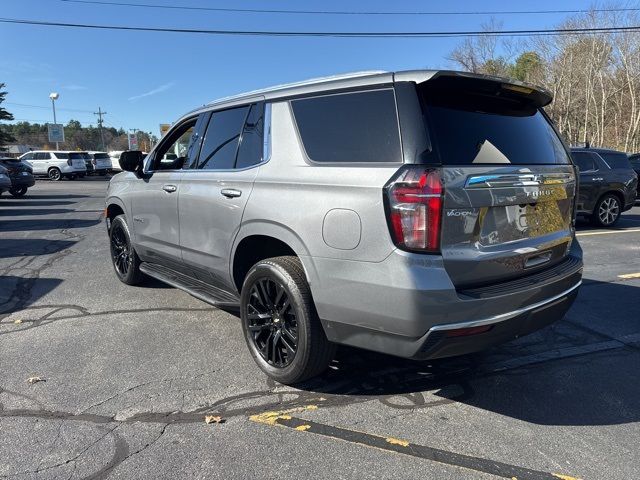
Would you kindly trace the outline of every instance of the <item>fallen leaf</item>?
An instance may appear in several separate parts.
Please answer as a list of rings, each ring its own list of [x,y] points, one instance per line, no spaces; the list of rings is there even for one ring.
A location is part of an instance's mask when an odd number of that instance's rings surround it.
[[[220,424],[225,422],[225,420],[220,416],[211,415],[207,415],[206,417],[205,415],[205,423],[208,424],[215,423]]]
[[[21,324],[22,322],[22,320],[21,319],[17,319],[12,323],[17,324]]]
[[[46,381],[46,380],[38,376],[32,376],[34,377],[29,377],[27,380],[28,383],[33,384]]]

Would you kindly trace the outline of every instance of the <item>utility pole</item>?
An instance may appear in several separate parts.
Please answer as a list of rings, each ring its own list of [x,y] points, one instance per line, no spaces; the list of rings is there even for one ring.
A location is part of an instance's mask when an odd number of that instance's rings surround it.
[[[93,114],[98,116],[98,123],[100,132],[101,140],[102,151],[106,151],[105,148],[104,138],[103,133],[103,121],[102,116],[107,114],[107,112],[105,112],[101,111],[101,107],[99,107],[98,112],[93,112],[95,113]]]

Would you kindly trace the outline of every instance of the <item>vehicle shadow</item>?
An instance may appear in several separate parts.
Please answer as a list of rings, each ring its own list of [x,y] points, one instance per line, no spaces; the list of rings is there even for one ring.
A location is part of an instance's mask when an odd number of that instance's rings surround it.
[[[0,207],[21,207],[44,206],[53,206],[72,205],[76,203],[71,201],[43,201],[32,199],[28,197],[23,200],[0,200]]]
[[[5,220],[0,223],[0,232],[21,231],[55,230],[85,228],[99,224],[101,221],[100,219],[94,220],[66,219],[45,219],[41,220]]]
[[[26,256],[33,256],[53,254],[69,248],[76,243],[75,241],[65,240],[33,239],[10,239],[2,238],[0,241],[0,258],[6,258]]]
[[[640,365],[640,344],[624,344],[624,338],[634,335],[637,343],[640,330],[637,313],[640,308],[640,288],[633,285],[590,281],[565,319],[532,335],[480,353],[456,358],[417,362],[350,348],[340,348],[329,370],[320,377],[295,386],[300,389],[326,396],[340,396],[353,401],[359,398],[376,399],[388,406],[401,409],[424,408],[448,402],[457,402],[527,422],[548,425],[610,425],[640,421],[640,383],[636,380]],[[555,342],[559,336],[569,336],[564,347],[558,347]],[[617,308],[611,309],[611,298],[617,299]]]
[[[0,278],[0,319],[5,315],[25,308],[34,303],[39,299],[52,291],[64,281],[58,278],[27,278],[8,275],[5,275]]]
[[[16,216],[31,216],[61,214],[65,214],[73,212],[75,210],[58,208],[54,208],[52,209],[0,209],[0,216],[7,216],[11,217]]]
[[[88,198],[90,195],[74,194],[41,194],[30,194],[29,197],[30,198],[38,200],[39,199],[59,199],[64,200],[80,198]]]

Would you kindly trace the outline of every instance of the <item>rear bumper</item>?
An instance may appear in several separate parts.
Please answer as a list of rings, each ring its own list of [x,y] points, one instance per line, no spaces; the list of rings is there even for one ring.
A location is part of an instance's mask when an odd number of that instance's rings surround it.
[[[568,260],[540,274],[497,286],[473,290],[456,290],[444,268],[441,257],[411,254],[397,250],[381,263],[349,262],[346,269],[344,260],[311,258],[314,268],[307,268],[307,272],[317,272],[317,276],[310,275],[312,293],[327,336],[331,341],[408,358],[433,358],[469,353],[528,333],[562,318],[575,299],[582,276],[582,252],[578,242],[574,240]],[[465,337],[452,337],[446,334],[452,330],[480,325],[490,325],[489,331]]]
[[[21,187],[31,187],[35,185],[35,180],[33,175],[24,176],[20,175],[16,176],[11,176],[11,182],[12,188]]]

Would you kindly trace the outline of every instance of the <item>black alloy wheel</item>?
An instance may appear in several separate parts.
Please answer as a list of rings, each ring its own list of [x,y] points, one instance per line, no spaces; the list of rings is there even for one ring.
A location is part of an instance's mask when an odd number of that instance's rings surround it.
[[[594,223],[599,226],[605,227],[609,227],[615,224],[619,219],[621,212],[620,202],[617,196],[611,194],[607,194],[597,203],[594,215]]]
[[[288,366],[296,356],[298,340],[298,328],[297,317],[284,287],[267,276],[256,280],[251,286],[249,301],[247,305],[247,327],[251,334],[255,347],[265,361],[274,367],[281,368]]]
[[[135,250],[131,244],[129,230],[123,215],[121,215],[112,220],[110,232],[110,247],[111,257],[115,272],[120,280],[124,283],[130,285],[137,285],[142,279],[142,273],[139,268],[140,262]]]
[[[335,352],[335,345],[328,340],[317,313],[305,272],[300,259],[294,256],[281,256],[261,260],[251,268],[244,279],[240,300],[240,310],[244,335],[251,355],[260,369],[273,379],[284,384],[296,384],[320,374],[327,368]]]

